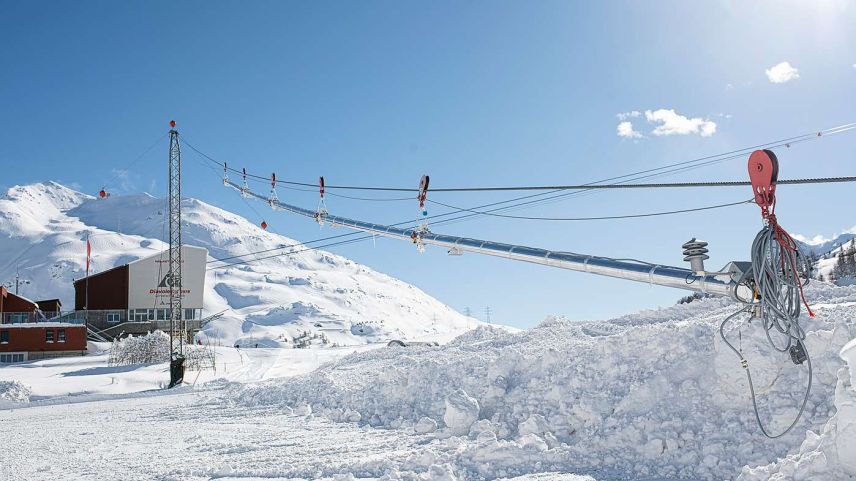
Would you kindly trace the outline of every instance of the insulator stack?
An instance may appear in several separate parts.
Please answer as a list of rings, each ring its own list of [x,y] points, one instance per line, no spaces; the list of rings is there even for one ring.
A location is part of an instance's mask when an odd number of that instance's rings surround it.
[[[698,240],[693,238],[682,245],[684,258],[684,261],[690,262],[691,268],[695,273],[704,272],[704,261],[709,259],[707,247],[708,243],[702,240]]]

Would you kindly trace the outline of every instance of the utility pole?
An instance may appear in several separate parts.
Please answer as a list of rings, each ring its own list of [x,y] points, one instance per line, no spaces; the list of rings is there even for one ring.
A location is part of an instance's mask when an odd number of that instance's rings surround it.
[[[19,291],[20,285],[26,285],[32,283],[28,280],[22,279],[21,280],[19,270],[16,266],[15,283],[9,282],[4,285],[11,288],[14,283],[14,291],[15,295],[19,295]]]
[[[169,227],[169,258],[168,279],[170,319],[171,360],[181,355],[183,358],[186,333],[186,323],[183,319],[182,302],[182,250],[181,215],[181,157],[178,132],[175,128],[175,122],[171,121],[169,134],[170,138],[169,151],[168,181],[169,189],[168,193],[169,215],[168,219]]]
[[[485,309],[485,322],[489,324],[491,323],[491,317],[490,319],[491,310],[490,306],[486,306]]]

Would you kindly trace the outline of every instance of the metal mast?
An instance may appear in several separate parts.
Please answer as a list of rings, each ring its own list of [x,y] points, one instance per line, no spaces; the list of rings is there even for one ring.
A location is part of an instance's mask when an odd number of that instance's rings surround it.
[[[170,325],[171,357],[178,355],[183,356],[186,333],[186,323],[183,319],[182,302],[182,245],[181,222],[181,157],[178,132],[175,128],[175,121],[171,121],[169,153],[169,192],[168,196],[169,206],[169,264],[168,273]]]

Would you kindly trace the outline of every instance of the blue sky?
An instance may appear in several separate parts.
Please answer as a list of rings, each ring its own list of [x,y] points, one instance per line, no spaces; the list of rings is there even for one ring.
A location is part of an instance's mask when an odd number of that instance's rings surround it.
[[[424,172],[436,186],[581,183],[699,157],[856,121],[856,4],[845,2],[485,2],[0,2],[0,141],[1,187],[54,179],[94,195],[104,184],[115,194],[145,191],[164,196],[167,140],[127,167],[167,130],[173,117],[189,142],[214,157],[265,175],[275,170],[280,178],[313,182],[322,174],[331,183],[415,187]],[[450,258],[437,248],[419,256],[409,244],[387,240],[337,247],[334,251],[413,283],[458,309],[481,314],[489,304],[493,320],[527,327],[554,313],[577,319],[602,318],[674,302],[683,292],[473,255]],[[694,214],[629,221],[552,223],[486,218],[436,228],[441,232],[578,252],[681,265],[680,245],[694,235],[711,242],[711,268],[746,257],[760,218],[753,205]],[[748,190],[600,192],[516,213],[543,216],[610,215],[701,206],[749,198]],[[852,185],[780,188],[779,219],[792,233],[832,235],[856,224],[840,207],[852,201]],[[854,174],[854,132],[780,150],[781,178]],[[262,220],[192,155],[185,151],[185,193],[257,221]],[[395,222],[413,216],[416,202],[375,203],[329,198],[329,211],[378,222]],[[332,234],[310,222],[254,205],[274,231],[304,241]],[[746,176],[743,158],[669,177],[673,180],[743,180]],[[474,206],[510,196],[439,193],[430,197],[458,205]],[[317,205],[315,194],[280,190],[280,198],[308,207]]]

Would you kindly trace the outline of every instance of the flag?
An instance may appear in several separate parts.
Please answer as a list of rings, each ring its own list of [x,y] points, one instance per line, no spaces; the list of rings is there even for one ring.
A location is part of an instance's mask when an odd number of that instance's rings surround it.
[[[91,245],[89,239],[87,239],[87,243],[86,262],[86,275],[88,278],[89,274],[90,267],[91,251]]]

